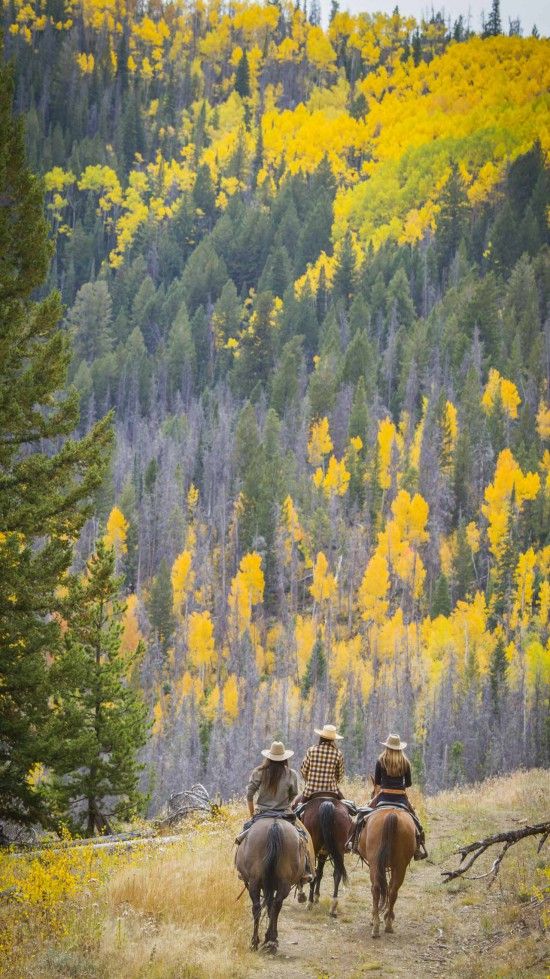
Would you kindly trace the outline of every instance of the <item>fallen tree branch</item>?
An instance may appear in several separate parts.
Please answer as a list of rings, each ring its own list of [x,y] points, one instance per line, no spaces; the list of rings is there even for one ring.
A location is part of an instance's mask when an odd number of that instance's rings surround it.
[[[536,852],[539,852],[550,834],[550,819],[548,821],[531,826],[526,826],[520,829],[499,833],[463,846],[457,849],[455,853],[460,854],[461,860],[459,867],[455,870],[446,870],[441,872],[445,883],[465,875],[477,859],[492,846],[501,843],[503,844],[489,871],[475,877],[468,877],[464,879],[477,880],[487,878],[491,878],[490,884],[494,880],[499,871],[502,860],[511,846],[528,836],[543,835]]]
[[[116,839],[101,837],[78,841],[78,844],[85,845],[95,850],[100,849],[114,850],[119,848],[128,849],[138,845],[159,846],[180,842],[185,838],[182,834],[166,836],[158,835],[155,836],[149,835],[130,837],[126,839]],[[37,849],[27,850],[7,851],[4,856],[12,858],[20,858],[41,856],[48,851],[49,847],[43,847]]]

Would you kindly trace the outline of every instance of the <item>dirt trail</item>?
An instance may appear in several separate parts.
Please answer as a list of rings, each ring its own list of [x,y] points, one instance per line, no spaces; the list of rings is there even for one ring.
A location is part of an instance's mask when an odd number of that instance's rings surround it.
[[[397,902],[393,934],[381,933],[380,939],[372,939],[370,932],[371,902],[369,872],[356,858],[346,858],[350,884],[341,892],[338,919],[329,916],[332,877],[329,867],[321,888],[321,902],[310,911],[290,897],[285,903],[280,918],[278,955],[260,956],[256,967],[249,975],[269,979],[357,979],[371,975],[403,977],[475,977],[481,974],[479,967],[480,955],[487,961],[506,960],[506,944],[512,938],[533,942],[532,966],[522,964],[522,979],[546,976],[544,936],[533,933],[533,921],[521,920],[512,922],[506,919],[506,899],[499,883],[488,892],[485,885],[469,885],[462,882],[452,885],[442,885],[440,859],[454,848],[455,819],[441,821],[441,814],[431,813],[429,841],[437,862],[425,861],[411,864]],[[497,967],[491,976],[515,975]],[[501,813],[498,822],[508,823],[507,815]]]
[[[457,935],[446,936],[441,911],[428,898],[429,885],[439,886],[439,869],[433,866],[415,866],[408,875],[396,905],[395,932],[389,935],[382,933],[378,940],[370,937],[370,888],[367,868],[357,867],[349,860],[349,887],[342,891],[337,920],[329,916],[331,876],[327,878],[322,889],[326,896],[310,911],[292,899],[285,904],[280,920],[280,950],[276,958],[262,960],[257,973],[266,979],[280,979],[281,976],[331,979],[344,976],[355,979],[370,973],[397,977],[449,975],[445,968],[446,962],[467,951],[466,940],[461,947]]]

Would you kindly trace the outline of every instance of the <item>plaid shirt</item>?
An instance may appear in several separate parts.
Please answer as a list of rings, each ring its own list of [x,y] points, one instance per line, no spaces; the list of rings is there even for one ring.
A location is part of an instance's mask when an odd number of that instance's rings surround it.
[[[341,751],[333,743],[323,743],[310,747],[307,751],[301,767],[301,774],[305,782],[302,798],[306,799],[316,792],[338,792],[338,782],[344,777],[344,759]]]

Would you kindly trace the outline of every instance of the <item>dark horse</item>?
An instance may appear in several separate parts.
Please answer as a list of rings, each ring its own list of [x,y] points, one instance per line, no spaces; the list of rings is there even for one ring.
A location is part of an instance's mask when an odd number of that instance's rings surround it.
[[[414,822],[409,812],[397,808],[373,810],[359,836],[358,847],[359,853],[369,866],[373,904],[372,937],[379,937],[380,921],[380,913],[384,911],[385,932],[393,932],[394,906],[408,866],[414,854],[416,846],[416,835]]]
[[[283,818],[262,818],[253,823],[245,838],[238,847],[235,859],[236,868],[251,897],[254,925],[251,946],[255,951],[259,945],[259,927],[262,905],[267,909],[268,925],[263,945],[266,950],[275,952],[278,946],[277,922],[282,905],[293,886],[299,884],[305,873],[306,861],[306,848],[293,824]]]
[[[330,859],[333,865],[334,888],[330,914],[336,918],[340,882],[347,883],[347,874],[344,863],[345,846],[352,830],[352,820],[345,805],[338,798],[313,797],[307,804],[301,818],[312,838],[316,859],[316,874],[310,886],[309,907],[319,900],[320,886],[326,860]]]

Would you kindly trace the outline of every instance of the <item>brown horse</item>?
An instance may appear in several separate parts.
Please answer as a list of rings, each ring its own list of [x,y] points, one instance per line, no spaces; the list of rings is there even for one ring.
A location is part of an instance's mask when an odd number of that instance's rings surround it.
[[[262,905],[267,909],[268,925],[263,944],[265,950],[275,952],[278,946],[278,918],[283,902],[293,886],[299,884],[305,873],[306,859],[305,847],[292,823],[282,818],[263,818],[254,822],[243,841],[239,845],[234,859],[239,876],[243,880],[251,898],[254,925],[251,946],[254,951],[259,947],[259,927]]]
[[[361,856],[369,865],[373,905],[372,938],[380,937],[380,913],[384,912],[385,932],[393,932],[394,906],[408,866],[416,848],[415,826],[411,815],[402,809],[380,809],[373,812],[368,818],[359,838],[358,849]],[[389,883],[387,877],[388,871],[390,875]]]
[[[345,846],[352,829],[352,820],[346,807],[340,800],[315,797],[308,802],[301,818],[312,839],[316,858],[316,874],[310,885],[309,908],[319,900],[320,886],[326,861],[329,857],[333,865],[334,888],[330,912],[331,916],[336,917],[338,902],[338,892],[341,880],[347,884],[347,875],[344,863]]]

